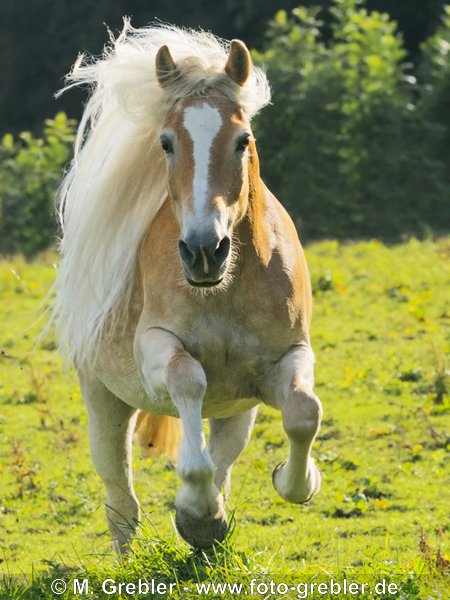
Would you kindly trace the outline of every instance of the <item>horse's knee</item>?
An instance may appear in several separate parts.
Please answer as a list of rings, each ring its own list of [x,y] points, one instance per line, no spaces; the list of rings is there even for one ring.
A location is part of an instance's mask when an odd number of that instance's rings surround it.
[[[205,394],[207,385],[205,373],[199,362],[183,349],[176,349],[171,359],[166,368],[166,379],[168,391],[172,398],[182,397],[192,399],[202,399]]]
[[[298,441],[308,441],[315,437],[319,429],[322,416],[322,409],[321,402],[312,390],[294,389],[290,393],[283,404],[282,409],[283,426],[286,433],[290,439]]]

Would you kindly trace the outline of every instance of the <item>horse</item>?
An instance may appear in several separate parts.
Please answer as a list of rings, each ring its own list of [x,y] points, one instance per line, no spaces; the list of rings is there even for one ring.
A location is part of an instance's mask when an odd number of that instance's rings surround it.
[[[177,528],[181,537],[194,547],[207,548],[222,541],[228,532],[225,502],[229,492],[232,465],[248,443],[260,402],[280,410],[289,446],[288,458],[274,469],[272,479],[276,492],[288,503],[306,503],[320,490],[321,476],[310,451],[320,426],[322,407],[313,390],[315,360],[309,336],[312,305],[310,276],[302,247],[290,216],[262,181],[251,118],[271,100],[266,74],[252,62],[251,54],[242,40],[227,42],[205,32],[158,24],[135,30],[126,20],[121,34],[110,42],[100,59],[78,58],[64,88],[87,84],[91,91],[78,130],[73,159],[60,186],[58,212],[61,226],[60,257],[54,312],[62,348],[76,368],[88,416],[88,433],[93,464],[106,488],[106,515],[116,552],[126,553],[140,520],[140,508],[132,483],[131,448],[134,431],[151,455],[164,452],[176,460],[181,485],[175,500]],[[206,444],[203,419],[210,419],[210,436]]]

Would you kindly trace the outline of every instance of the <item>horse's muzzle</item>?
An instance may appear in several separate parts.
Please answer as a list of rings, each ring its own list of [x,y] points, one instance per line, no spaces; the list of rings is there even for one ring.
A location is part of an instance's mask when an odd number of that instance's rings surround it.
[[[185,275],[188,283],[196,287],[212,287],[219,284],[222,280],[227,267],[227,260],[230,254],[231,246],[230,237],[226,236],[221,239],[216,238],[207,240],[204,239],[188,238],[184,240],[179,239],[179,250]]]

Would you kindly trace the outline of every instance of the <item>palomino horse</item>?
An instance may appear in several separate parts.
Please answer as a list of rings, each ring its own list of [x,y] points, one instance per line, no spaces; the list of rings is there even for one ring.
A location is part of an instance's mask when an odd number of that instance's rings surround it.
[[[289,456],[273,471],[273,486],[287,502],[304,503],[319,491],[321,478],[310,452],[321,421],[321,405],[313,390],[314,356],[310,344],[311,286],[304,254],[291,219],[260,178],[258,157],[249,119],[270,100],[266,75],[252,64],[246,45],[236,39],[229,45],[208,34],[164,26],[133,30],[129,23],[100,60],[89,63],[80,58],[69,78],[69,86],[87,82],[93,90],[81,123],[73,162],[60,191],[61,264],[57,282],[56,314],[63,344],[76,366],[87,409],[92,459],[107,489],[106,510],[111,532],[119,551],[124,551],[139,520],[139,506],[131,483],[131,439],[137,423],[137,433],[151,451],[175,453],[181,420],[183,434],[176,465],[182,484],[176,498],[176,525],[183,538],[196,547],[206,547],[224,538],[227,528],[224,499],[229,490],[231,467],[248,442],[259,402],[281,409],[284,430],[289,441]],[[206,446],[202,418],[210,418],[210,441]]]

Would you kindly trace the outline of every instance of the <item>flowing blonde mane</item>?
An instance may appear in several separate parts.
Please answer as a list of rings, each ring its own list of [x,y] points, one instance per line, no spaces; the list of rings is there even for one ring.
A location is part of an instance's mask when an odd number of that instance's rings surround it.
[[[82,84],[90,85],[92,92],[79,126],[73,162],[62,183],[59,195],[58,212],[62,233],[60,246],[61,262],[56,284],[56,301],[53,315],[59,330],[61,345],[76,364],[92,359],[101,337],[112,334],[125,323],[133,285],[136,255],[143,236],[166,197],[166,171],[162,152],[159,145],[159,134],[168,111],[179,98],[205,94],[213,89],[237,102],[250,117],[270,101],[270,92],[266,77],[260,69],[253,67],[249,81],[241,88],[223,74],[228,52],[228,43],[208,33],[163,26],[134,29],[125,20],[124,29],[117,39],[112,39],[99,60],[87,60],[81,55],[67,78],[66,89]],[[164,44],[168,45],[180,71],[180,76],[163,90],[158,82],[155,69],[155,59],[158,49]]]

